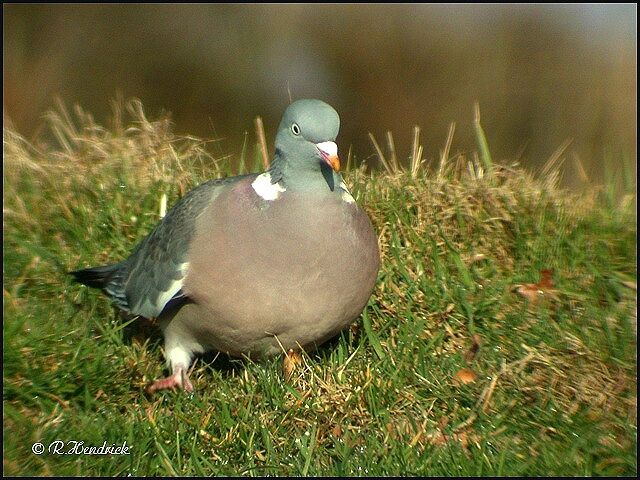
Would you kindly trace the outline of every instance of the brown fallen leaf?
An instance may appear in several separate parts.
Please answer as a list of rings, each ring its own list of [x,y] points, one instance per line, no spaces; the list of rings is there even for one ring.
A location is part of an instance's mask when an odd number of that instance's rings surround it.
[[[426,435],[426,439],[430,444],[438,446],[446,444],[448,440],[448,437],[441,432],[437,431]]]
[[[69,401],[65,400],[58,396],[52,393],[48,392],[43,392],[42,394],[50,399],[55,401],[64,409],[68,409],[70,405]]]
[[[545,269],[541,270],[541,279],[538,283],[539,288],[544,289],[549,289],[553,288],[553,278],[552,280],[553,270],[551,269]]]
[[[449,421],[450,421],[448,416],[444,415],[439,419],[437,423],[439,431],[440,430],[444,430],[444,428],[448,425]]]
[[[442,446],[449,443],[455,442],[459,442],[465,451],[468,447],[470,442],[478,442],[478,437],[472,434],[470,435],[465,431],[458,433],[446,434],[438,430],[430,432],[424,435],[426,441],[431,444],[437,446]]]
[[[339,424],[336,424],[332,429],[332,434],[336,437],[341,437],[343,433],[342,429]]]
[[[470,263],[472,266],[475,262],[476,263],[480,262],[486,259],[486,255],[482,253],[479,253],[472,256]]]
[[[409,436],[414,439],[415,439],[416,432],[414,430],[411,423],[407,418],[403,416],[395,417],[392,422],[388,422],[385,427],[388,434],[390,438],[397,440],[403,438],[405,439]]]
[[[453,377],[454,382],[461,384],[467,384],[475,382],[477,376],[475,372],[467,368],[465,368],[458,371]]]
[[[603,413],[593,408],[592,408],[587,411],[586,416],[590,421],[596,421],[600,419]]]
[[[393,434],[395,433],[395,429],[393,424],[392,422],[388,422],[385,427],[387,431],[389,434]]]
[[[457,434],[454,434],[454,439],[460,442],[461,446],[465,449],[467,449],[469,441],[467,433],[463,431]]]
[[[302,357],[299,352],[297,352],[291,349],[285,355],[283,359],[283,372],[284,376],[287,381],[291,379],[295,371],[302,363]]]
[[[549,269],[543,269],[541,272],[541,278],[538,283],[517,285],[515,287],[515,292],[524,297],[531,303],[535,303],[539,300],[540,296],[547,294],[551,296],[555,296],[555,292],[553,289],[554,284],[552,278],[553,270]]]
[[[627,288],[631,289],[632,290],[637,291],[637,284],[636,282],[628,281],[622,281],[621,284]]]

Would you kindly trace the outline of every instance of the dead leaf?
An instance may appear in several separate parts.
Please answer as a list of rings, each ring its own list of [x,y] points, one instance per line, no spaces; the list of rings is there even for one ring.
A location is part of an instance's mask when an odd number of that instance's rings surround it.
[[[302,363],[302,358],[299,352],[297,352],[291,349],[285,355],[283,361],[283,372],[284,376],[287,381],[291,379],[295,371]]]
[[[388,433],[390,438],[397,439],[404,438],[406,441],[407,437],[411,437],[413,442],[415,439],[416,443],[420,438],[420,436],[416,439],[416,432],[415,432],[411,422],[404,416],[399,416],[401,417],[394,418],[392,422],[387,423],[385,427]],[[419,428],[419,433],[422,434],[423,430]]]
[[[542,289],[549,289],[553,288],[553,278],[552,280],[553,270],[551,269],[543,269],[541,272],[541,279],[538,283],[538,286]]]
[[[458,434],[454,434],[454,439],[460,442],[462,447],[467,450],[469,440],[468,439],[467,433],[464,431]]]
[[[475,382],[477,376],[475,372],[467,368],[465,368],[458,371],[453,377],[454,382],[463,384],[467,384]]]
[[[480,262],[486,259],[486,255],[482,253],[477,253],[479,254],[474,254],[472,258],[471,259],[470,265]]]
[[[537,284],[526,284],[517,286],[515,291],[520,295],[525,298],[531,303],[537,302],[538,296],[541,292],[537,287]]]
[[[622,281],[621,284],[627,288],[637,291],[637,284],[636,282],[628,281]]]
[[[424,436],[428,443],[433,445],[440,446],[444,445],[450,442],[459,442],[464,449],[467,449],[470,441],[476,442],[479,439],[474,435],[468,435],[465,431],[458,433],[449,434],[445,434],[440,431],[432,431]]]
[[[599,411],[593,408],[592,408],[588,410],[586,415],[589,420],[592,421],[596,421],[600,419],[602,415],[603,414]]]
[[[437,432],[432,432],[428,434],[425,436],[428,442],[433,445],[443,445],[447,443],[448,437],[441,432],[439,431],[435,431]]]
[[[541,272],[541,278],[538,283],[517,285],[515,287],[515,292],[526,298],[531,303],[536,303],[542,295],[546,294],[555,298],[555,292],[553,289],[554,284],[552,278],[553,270],[549,269],[543,269]]]
[[[336,424],[332,429],[332,434],[336,437],[341,437],[343,433],[342,429],[339,424]]]
[[[441,431],[442,430],[448,425],[449,421],[449,417],[445,415],[438,420],[438,427]]]
[[[64,409],[68,409],[70,405],[70,402],[61,398],[61,397],[49,392],[43,392],[43,395],[55,401]]]

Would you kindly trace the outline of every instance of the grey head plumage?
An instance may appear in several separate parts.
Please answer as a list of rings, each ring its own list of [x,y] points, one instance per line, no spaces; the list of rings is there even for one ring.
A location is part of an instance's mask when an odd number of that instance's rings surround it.
[[[314,99],[302,99],[294,102],[285,110],[276,135],[275,144],[276,152],[270,169],[272,184],[283,180],[288,188],[309,190],[326,188],[327,184],[333,191],[339,164],[335,142],[340,126],[340,119],[338,113],[327,103]]]

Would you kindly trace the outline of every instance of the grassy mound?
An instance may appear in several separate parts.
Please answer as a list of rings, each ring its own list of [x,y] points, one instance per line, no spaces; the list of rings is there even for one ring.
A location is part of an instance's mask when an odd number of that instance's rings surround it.
[[[233,172],[227,158],[214,158],[201,140],[172,135],[169,120],[148,121],[138,101],[114,106],[113,126],[102,128],[80,109],[50,113],[40,141],[27,142],[8,127],[4,132],[4,470],[13,475],[586,475],[633,475],[636,471],[636,223],[634,187],[616,196],[615,184],[573,195],[558,188],[557,158],[551,162],[541,180],[517,167],[494,165],[477,118],[479,154],[449,156],[450,139],[437,166],[425,166],[417,140],[407,168],[380,152],[384,172],[369,172],[364,166],[347,170],[345,178],[358,202],[369,212],[378,234],[383,259],[377,287],[360,321],[303,362],[290,379],[283,378],[279,359],[260,364],[209,355],[197,362],[192,376],[196,395],[166,392],[149,398],[144,393],[145,384],[164,373],[160,338],[153,326],[141,321],[123,322],[100,293],[71,283],[66,270],[122,260],[159,219],[163,195],[170,205],[198,182],[260,165],[259,153],[252,159],[245,148]],[[40,441],[47,449],[56,439],[65,442],[64,452],[83,446],[129,445],[130,455],[33,454],[31,446]]]

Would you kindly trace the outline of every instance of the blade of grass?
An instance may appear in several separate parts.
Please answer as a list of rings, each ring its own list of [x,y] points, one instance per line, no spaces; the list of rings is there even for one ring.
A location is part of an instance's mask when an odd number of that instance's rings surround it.
[[[493,177],[493,163],[485,133],[481,125],[479,103],[476,101],[474,108],[474,128],[476,136],[476,141],[480,152],[480,156],[486,173],[489,177]]]
[[[269,167],[269,160],[267,146],[266,138],[263,123],[261,117],[257,116],[254,121],[255,124],[256,136],[258,139],[263,166],[266,171]]]
[[[423,148],[419,141],[420,133],[420,126],[413,126],[413,135],[411,155],[410,163],[411,167],[411,177],[415,179],[418,175],[420,168],[422,164],[422,154]]]
[[[245,130],[244,135],[244,136],[238,167],[238,175],[243,175],[246,171],[246,159],[248,140],[248,134]]]
[[[392,134],[390,131],[386,131],[386,135],[388,147],[391,156],[390,159],[390,163],[395,173],[397,173],[401,170],[398,164],[395,146]]]
[[[456,123],[452,122],[449,126],[447,137],[444,148],[441,152],[440,157],[440,163],[438,171],[438,178],[442,178],[445,170],[446,164],[448,163],[450,151],[454,135]]]
[[[378,157],[384,168],[387,173],[392,174],[393,172],[388,163],[381,149],[372,133],[369,132],[369,137],[378,155]]]
[[[380,360],[385,359],[385,354],[383,349],[377,336],[373,330],[371,324],[367,308],[366,307],[362,314],[363,320],[363,325],[368,339],[370,343],[373,347],[376,354]]]
[[[302,476],[307,476],[313,455],[316,446],[317,428],[317,424],[314,425],[310,434],[309,447],[304,451],[305,458],[305,462],[302,473]]]

